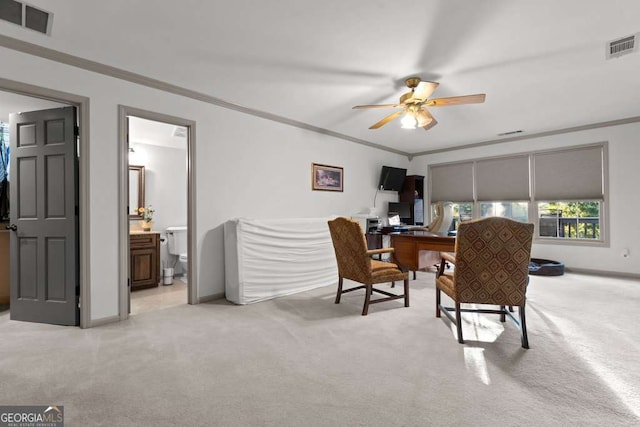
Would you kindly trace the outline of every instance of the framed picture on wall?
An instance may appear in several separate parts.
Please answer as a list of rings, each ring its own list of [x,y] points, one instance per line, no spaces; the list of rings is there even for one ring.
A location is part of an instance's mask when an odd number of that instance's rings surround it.
[[[312,190],[329,191],[336,191],[343,192],[343,169],[344,168],[313,163],[312,166]]]

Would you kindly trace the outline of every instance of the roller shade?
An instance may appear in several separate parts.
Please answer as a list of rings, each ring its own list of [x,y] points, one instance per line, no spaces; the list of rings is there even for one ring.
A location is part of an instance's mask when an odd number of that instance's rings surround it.
[[[536,200],[603,200],[603,146],[592,146],[560,151],[534,154],[534,170],[535,196]]]
[[[478,201],[522,201],[530,199],[529,190],[529,156],[516,156],[516,157],[482,160],[476,162],[476,192]]]
[[[462,202],[466,202],[473,201],[473,162],[462,163],[430,167],[430,174],[431,202],[443,201]]]

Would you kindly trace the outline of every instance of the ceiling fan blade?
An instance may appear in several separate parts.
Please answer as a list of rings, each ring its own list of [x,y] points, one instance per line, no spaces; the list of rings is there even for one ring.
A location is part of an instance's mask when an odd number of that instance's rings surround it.
[[[418,127],[424,127],[428,125],[435,120],[433,116],[424,108],[420,108],[416,113],[415,117],[418,123]]]
[[[438,87],[439,83],[435,82],[425,81],[421,81],[415,89],[412,98],[415,99],[426,100],[435,90]]]
[[[432,128],[433,127],[438,124],[437,120],[434,118],[431,122],[424,126],[423,127],[424,130],[428,130]]]
[[[368,128],[370,129],[377,129],[394,119],[401,115],[406,111],[404,109],[395,112],[385,117],[381,120],[373,125]]]
[[[399,105],[395,104],[381,104],[377,105],[358,105],[351,108],[354,109],[361,109],[380,108],[390,108],[399,107]]]
[[[484,103],[486,94],[475,94],[471,95],[443,98],[431,99],[424,104],[431,107],[468,104],[477,103]]]

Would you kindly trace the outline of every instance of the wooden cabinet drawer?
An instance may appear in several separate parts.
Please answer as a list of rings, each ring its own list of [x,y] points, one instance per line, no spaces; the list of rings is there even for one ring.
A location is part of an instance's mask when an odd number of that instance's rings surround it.
[[[158,237],[158,233],[151,233],[145,234],[142,233],[138,234],[130,234],[130,247],[132,248],[155,247]]]
[[[159,243],[160,241],[158,233],[136,233],[130,235],[130,276],[131,290],[141,289],[158,286],[160,279],[160,256]]]

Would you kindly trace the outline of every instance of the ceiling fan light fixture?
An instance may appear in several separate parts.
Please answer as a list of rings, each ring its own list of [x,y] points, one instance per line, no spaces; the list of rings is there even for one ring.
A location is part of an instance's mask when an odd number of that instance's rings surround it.
[[[433,118],[428,115],[424,113],[421,114],[419,113],[417,114],[416,115],[417,125],[420,127],[424,127],[432,123],[433,119]]]
[[[378,129],[393,120],[402,116],[401,123],[403,129],[416,129],[418,126],[426,130],[432,129],[438,123],[428,110],[432,107],[441,107],[445,106],[484,103],[486,95],[482,93],[478,94],[448,97],[444,98],[429,98],[439,85],[437,82],[423,81],[418,77],[407,78],[405,82],[410,91],[401,95],[399,103],[395,104],[363,105],[358,105],[351,108],[356,109],[389,108],[404,107],[392,113],[370,126],[369,129]]]
[[[414,115],[411,111],[407,111],[407,112],[401,120],[401,124],[402,124],[401,128],[406,129],[416,129],[417,121]]]

